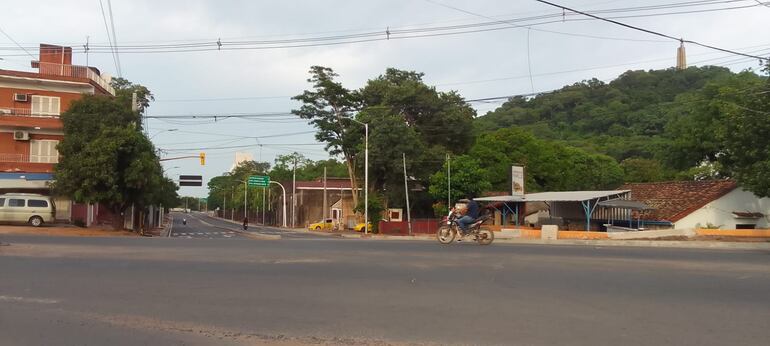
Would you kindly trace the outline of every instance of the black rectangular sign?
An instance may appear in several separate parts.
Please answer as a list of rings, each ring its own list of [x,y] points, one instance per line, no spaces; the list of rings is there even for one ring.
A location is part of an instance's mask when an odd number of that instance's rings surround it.
[[[198,175],[180,175],[179,178],[179,186],[202,186],[202,176]]]
[[[180,175],[179,178],[179,180],[187,180],[202,181],[202,176],[200,175]]]

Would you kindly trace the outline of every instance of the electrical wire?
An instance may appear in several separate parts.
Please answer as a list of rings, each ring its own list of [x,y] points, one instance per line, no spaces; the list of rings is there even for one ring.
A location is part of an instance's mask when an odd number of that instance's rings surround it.
[[[117,60],[113,47],[114,47],[107,22],[107,20],[102,0],[99,0],[100,7],[107,36],[111,54],[112,52],[113,60],[117,72],[118,71],[120,70],[118,61]]]
[[[691,40],[686,40],[682,38],[678,38],[665,34],[636,26],[619,22],[609,18],[605,18],[584,12],[543,0],[534,0],[551,6],[552,6],[577,13],[599,20],[604,21],[631,29],[662,37],[681,42],[685,42],[707,48],[737,55],[755,58],[761,60],[768,60],[766,58],[743,53],[706,44]]]
[[[392,29],[344,35],[322,36],[305,38],[277,40],[217,41],[175,44],[127,45],[119,47],[123,53],[158,53],[210,51],[214,50],[275,49],[325,46],[390,40],[463,34],[497,30],[510,29],[513,23],[562,17],[563,13],[555,13],[546,15],[478,23],[446,26],[439,26],[411,29]],[[682,7],[681,3],[642,7],[601,10],[601,13],[618,13],[622,12]],[[629,18],[654,15],[661,15],[695,13],[707,11],[717,11],[760,6],[753,3],[749,6],[719,8],[695,11],[686,11],[625,16],[612,18]],[[748,0],[722,0],[720,1],[693,1],[686,4],[688,6],[699,6],[746,1]],[[570,21],[574,19],[561,18],[562,20],[549,21],[512,26],[516,27],[542,25],[557,22]],[[97,52],[110,52],[112,47],[93,45],[90,51]],[[470,28],[480,28],[473,30],[464,30]],[[501,23],[506,26],[500,28]]]

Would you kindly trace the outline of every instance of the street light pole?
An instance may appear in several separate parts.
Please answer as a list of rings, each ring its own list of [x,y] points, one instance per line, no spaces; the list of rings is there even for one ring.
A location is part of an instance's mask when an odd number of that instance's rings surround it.
[[[170,132],[177,131],[179,130],[175,128],[171,129],[168,129],[160,131],[159,132],[155,134],[148,138],[151,140],[155,137],[162,133],[166,132]]]
[[[368,171],[369,167],[368,162],[368,123],[364,123],[365,129],[365,217],[364,224],[365,234],[368,234],[369,225],[368,210]]]
[[[351,118],[349,119],[355,122],[364,125],[365,129],[365,182],[364,186],[365,202],[365,206],[364,215],[365,213],[364,228],[365,234],[368,234],[369,227],[368,206],[368,172],[369,168],[368,159],[368,136],[369,130],[368,123],[364,123],[355,119]]]
[[[244,218],[247,218],[247,180],[244,180]]]
[[[287,227],[286,203],[286,190],[283,185],[278,182],[274,181],[269,181],[269,183],[274,184],[276,184],[281,187],[283,194],[283,210],[282,214],[283,226],[284,228]]]

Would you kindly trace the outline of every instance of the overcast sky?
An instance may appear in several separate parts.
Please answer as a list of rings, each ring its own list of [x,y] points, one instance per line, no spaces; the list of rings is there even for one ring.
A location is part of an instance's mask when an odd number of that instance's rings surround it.
[[[147,114],[157,116],[178,114],[287,112],[298,105],[287,98],[309,88],[307,71],[312,64],[333,67],[346,87],[358,88],[390,67],[425,72],[425,81],[441,90],[456,90],[467,99],[472,99],[546,91],[594,77],[608,81],[627,70],[668,68],[675,65],[678,42],[594,20],[547,20],[521,22],[519,26],[546,21],[555,21],[527,28],[497,24],[498,30],[404,39],[394,34],[390,40],[294,48],[152,53],[118,52],[123,77],[150,88],[156,97]],[[343,35],[380,31],[382,40],[387,30],[445,27],[562,13],[559,9],[531,0],[501,1],[482,0],[298,1],[174,1],[116,0],[111,3],[118,46],[256,40],[276,40]],[[206,180],[230,169],[237,151],[253,153],[254,159],[272,162],[276,155],[297,151],[313,159],[327,158],[322,145],[315,145],[311,127],[298,119],[171,120],[150,119],[147,124],[149,134],[159,148],[168,149],[168,157],[207,152],[207,166],[201,167],[196,159],[163,162],[169,175],[202,174]],[[763,56],[770,55],[767,25],[770,21],[770,9],[753,0],[712,0],[710,5],[605,13],[607,17],[636,16],[617,20],[677,37]],[[42,43],[71,45],[76,52],[73,64],[86,65],[83,46],[88,36],[91,45],[108,45],[108,37],[99,1],[38,1],[17,1],[0,11],[0,28],[26,48]],[[691,45],[686,45],[689,64],[726,66],[736,71],[759,66],[755,61]],[[551,0],[559,4],[579,10],[591,11],[690,2],[695,0],[651,0],[645,1]],[[0,51],[0,69],[28,70],[31,57],[18,49]],[[114,76],[119,75],[112,54],[92,51],[88,56],[88,64]],[[204,188],[181,188],[180,195],[206,196]],[[500,103],[473,103],[480,116]],[[12,49],[16,45],[5,36],[0,36],[0,47]],[[240,149],[197,149],[241,145],[254,145]],[[110,27],[108,1],[103,1],[108,26]],[[745,8],[706,12],[705,9]],[[585,19],[571,14],[564,19]],[[672,12],[690,12],[685,14],[659,15]],[[37,57],[35,48],[27,49]]]

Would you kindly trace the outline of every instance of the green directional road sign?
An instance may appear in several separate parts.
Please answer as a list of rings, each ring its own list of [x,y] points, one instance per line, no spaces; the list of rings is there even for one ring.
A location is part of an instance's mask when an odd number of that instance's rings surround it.
[[[248,185],[250,186],[267,187],[269,184],[270,180],[269,176],[250,176],[248,179]]]

